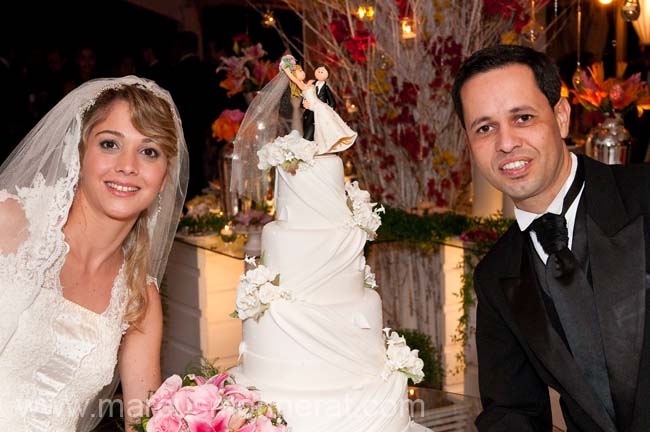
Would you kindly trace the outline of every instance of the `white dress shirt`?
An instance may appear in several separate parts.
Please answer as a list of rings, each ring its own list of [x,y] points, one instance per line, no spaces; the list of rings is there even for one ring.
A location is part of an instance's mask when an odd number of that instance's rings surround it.
[[[325,81],[316,81],[315,85],[316,87],[316,93],[318,94],[320,91],[322,87],[325,83]]]
[[[516,220],[519,227],[522,232],[526,230],[534,220],[546,213],[561,214],[564,199],[572,184],[576,174],[578,162],[576,156],[570,152],[571,160],[571,169],[570,174],[557,195],[545,211],[541,214],[532,213],[515,207],[514,211]],[[567,222],[568,236],[569,236],[568,245],[570,250],[572,247],[573,234],[578,205],[582,194],[584,190],[584,183],[577,196],[565,214],[565,218]],[[533,245],[539,256],[546,265],[548,256],[537,238],[536,233],[531,230],[530,233]]]

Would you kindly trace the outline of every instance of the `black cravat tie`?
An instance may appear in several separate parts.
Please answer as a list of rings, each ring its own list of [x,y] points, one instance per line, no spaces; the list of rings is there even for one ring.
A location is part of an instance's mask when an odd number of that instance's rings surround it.
[[[530,229],[536,233],[537,238],[545,252],[549,255],[547,266],[551,266],[552,272],[555,277],[560,278],[572,272],[578,266],[577,261],[567,246],[569,238],[565,215],[567,211],[581,190],[584,179],[582,164],[578,163],[575,177],[571,186],[564,199],[562,213],[559,215],[551,213],[546,213],[537,219],[530,225]]]
[[[570,273],[575,269],[576,261],[568,247],[568,231],[565,216],[551,213],[546,213],[532,223],[530,229],[536,232],[537,238],[545,252],[549,255],[547,265],[551,267],[554,277],[558,278]]]
[[[592,289],[575,256],[568,247],[569,238],[565,216],[568,209],[578,196],[584,182],[583,161],[579,160],[575,178],[563,202],[562,215],[547,213],[538,218],[529,227],[534,231],[545,252],[549,255],[545,268],[545,279],[573,355],[591,385],[603,403],[606,410],[611,417],[615,418],[602,342]]]

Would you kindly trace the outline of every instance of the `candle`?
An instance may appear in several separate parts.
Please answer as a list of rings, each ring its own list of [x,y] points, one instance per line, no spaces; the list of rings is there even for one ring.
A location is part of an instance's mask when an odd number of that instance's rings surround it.
[[[219,233],[223,236],[231,236],[233,233],[232,229],[230,225],[225,225],[223,229]]]
[[[415,22],[413,18],[407,17],[403,17],[401,20],[402,39],[411,39],[416,37],[415,28]]]

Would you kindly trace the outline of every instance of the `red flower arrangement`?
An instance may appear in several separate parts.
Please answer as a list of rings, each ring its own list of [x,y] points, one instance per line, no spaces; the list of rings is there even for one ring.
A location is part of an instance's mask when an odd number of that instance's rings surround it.
[[[375,36],[367,29],[362,21],[357,19],[353,21],[355,28],[354,37],[352,34],[349,23],[346,17],[342,15],[335,16],[329,25],[329,30],[337,42],[346,48],[352,60],[360,64],[365,64],[367,61],[366,51],[376,43]]]
[[[500,18],[511,22],[515,33],[520,34],[522,29],[529,21],[530,17],[525,7],[523,6],[521,1],[515,0],[484,0],[484,14],[490,18]],[[538,1],[537,7],[540,8],[544,6],[548,1],[544,0],[545,1]]]

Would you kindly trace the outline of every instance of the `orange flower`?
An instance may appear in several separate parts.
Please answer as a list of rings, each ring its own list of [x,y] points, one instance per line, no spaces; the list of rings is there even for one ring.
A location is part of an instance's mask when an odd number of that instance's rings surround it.
[[[231,97],[243,90],[243,84],[246,77],[235,78],[234,76],[229,75],[227,78],[220,82],[220,87],[224,88],[224,89],[228,90],[227,95],[229,97]]]
[[[589,74],[584,70],[580,75],[580,83],[572,92],[580,104],[588,110],[593,111],[611,112],[612,111],[623,111],[637,103],[638,99],[648,93],[646,83],[640,80],[640,74],[635,74],[626,80],[622,80],[615,78],[604,79],[604,69],[601,63],[597,63],[588,68]]]
[[[232,141],[238,132],[240,125],[244,117],[244,113],[239,110],[231,110],[225,109],[220,115],[212,124],[212,137],[217,139],[217,141]]]

